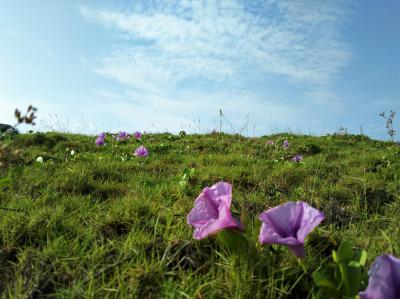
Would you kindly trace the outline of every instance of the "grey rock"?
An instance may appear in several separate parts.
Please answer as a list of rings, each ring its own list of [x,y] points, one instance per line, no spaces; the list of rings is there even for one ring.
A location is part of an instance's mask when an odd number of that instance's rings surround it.
[[[19,131],[17,129],[10,125],[6,124],[1,124],[0,122],[0,133],[17,134],[19,134]]]

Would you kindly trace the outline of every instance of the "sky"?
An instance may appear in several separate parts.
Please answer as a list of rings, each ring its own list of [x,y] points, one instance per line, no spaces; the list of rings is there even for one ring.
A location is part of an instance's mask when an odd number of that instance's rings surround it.
[[[341,0],[185,1],[156,1],[12,0],[0,0],[0,123],[15,123],[13,115],[15,107],[23,111],[30,103],[38,108],[37,130],[45,130],[94,134],[103,131],[118,131],[177,132],[206,133],[219,128],[222,109],[222,129],[226,132],[254,136],[285,132],[318,135],[336,132],[342,127],[355,134],[363,133],[378,139],[387,139],[384,119],[379,116],[380,112],[393,110],[400,113],[400,0]],[[395,128],[400,136],[400,114],[394,120]],[[31,129],[22,125],[21,130]]]

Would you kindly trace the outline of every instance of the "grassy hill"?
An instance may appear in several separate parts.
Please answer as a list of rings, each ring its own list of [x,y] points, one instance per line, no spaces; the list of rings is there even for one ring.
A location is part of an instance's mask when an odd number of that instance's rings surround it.
[[[142,141],[117,142],[109,136],[104,147],[95,146],[93,137],[71,134],[35,133],[2,138],[2,142],[12,151],[20,149],[22,155],[4,164],[0,171],[0,292],[2,298],[42,298],[46,297],[69,298],[306,298],[315,292],[311,276],[312,272],[329,260],[332,251],[345,239],[352,239],[355,245],[368,251],[368,265],[379,255],[390,252],[400,256],[400,146],[393,143],[371,140],[367,136],[353,135],[315,137],[284,134],[255,138],[221,134],[176,136],[168,134],[144,134]],[[272,246],[269,251],[257,244],[256,251],[240,257],[227,251],[212,237],[199,241],[192,239],[193,229],[186,223],[186,217],[201,189],[220,181],[230,182],[233,186],[233,211],[246,224],[246,234],[256,244],[260,226],[258,214],[283,202],[302,200],[323,211],[326,218],[309,237],[306,248],[307,256],[302,265],[283,246]],[[146,158],[133,157],[132,153],[142,143],[148,148],[150,155]],[[298,164],[290,160],[297,153],[305,158]],[[291,143],[287,150],[281,146],[285,138]],[[43,157],[44,163],[35,162],[38,156]],[[273,140],[275,145],[267,145],[266,140]]]

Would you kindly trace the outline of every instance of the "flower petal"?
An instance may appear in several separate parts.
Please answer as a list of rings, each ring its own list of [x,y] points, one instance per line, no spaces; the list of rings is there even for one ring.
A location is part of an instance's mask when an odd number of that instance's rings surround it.
[[[301,218],[303,214],[302,206],[297,202],[287,202],[289,203],[272,208],[265,212],[261,213],[259,219],[263,222],[269,225],[279,236],[283,238],[290,237],[296,237],[296,234],[301,222]]]
[[[210,187],[205,187],[195,202],[195,207],[190,212],[187,217],[187,222],[195,228],[193,237],[196,239],[202,239],[223,229],[228,228],[243,230],[243,225],[231,215],[230,208],[232,197],[232,188],[231,184],[223,182],[219,182]]]
[[[304,247],[304,242],[305,238],[324,218],[323,213],[318,210],[313,208],[304,202],[299,201],[297,202],[289,202],[283,205],[278,206],[260,214],[259,218],[262,222],[259,238],[259,242],[262,244],[279,244],[286,245],[297,257],[304,258],[305,254]]]
[[[195,206],[190,212],[187,218],[188,223],[196,227],[202,225],[203,225],[212,219],[218,219],[218,207],[208,195],[203,191],[200,195],[195,202]]]
[[[308,234],[317,226],[324,220],[324,214],[320,211],[312,207],[306,203],[304,202],[299,202],[302,207],[303,212],[300,226],[297,232],[297,238],[300,242],[304,242],[305,239]]]
[[[386,254],[376,258],[370,269],[369,273],[369,277],[368,286],[366,290],[359,293],[359,299],[376,299],[380,298],[389,299],[393,299],[400,298],[400,260],[392,255]]]
[[[229,209],[231,205],[232,195],[232,185],[229,183],[223,182],[219,182],[210,187],[209,189],[213,191],[214,193],[215,198],[218,198],[218,200],[224,202]]]
[[[230,228],[235,228],[239,230],[243,230],[243,225],[231,216],[230,209],[222,202],[219,209],[219,214],[217,219],[211,219],[201,226],[195,227],[194,238],[197,239],[201,239],[213,234],[214,234],[223,229]]]

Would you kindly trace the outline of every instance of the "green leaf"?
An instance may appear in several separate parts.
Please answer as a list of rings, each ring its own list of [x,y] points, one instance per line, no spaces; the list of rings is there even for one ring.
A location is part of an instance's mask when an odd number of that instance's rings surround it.
[[[360,254],[360,256],[358,260],[358,261],[361,266],[365,266],[365,265],[367,258],[367,252],[364,250],[362,250]]]
[[[361,280],[361,269],[360,265],[356,262],[352,261],[348,265],[344,264],[340,264],[339,267],[342,278],[344,293],[348,296],[354,296],[358,294],[360,286]]]
[[[334,258],[337,263],[347,262],[353,259],[354,253],[353,254],[352,244],[350,241],[346,240],[339,246],[339,248],[336,254],[336,259]]]
[[[333,260],[337,263],[338,263],[338,258],[337,253],[334,249],[332,253]]]
[[[356,261],[350,261],[348,264],[348,266],[355,267],[361,267],[360,263]]]
[[[320,282],[326,279],[325,275],[319,271],[315,271],[312,275],[312,277],[316,285],[319,286]]]
[[[348,295],[350,296],[354,296],[358,294],[360,288],[361,280],[361,268],[359,264],[360,263],[354,263],[355,265],[352,263],[349,263],[348,267],[347,267],[349,283],[349,291]]]
[[[326,279],[323,279],[322,281],[321,279],[318,285],[319,287],[329,289],[329,290],[335,292],[333,293],[338,293],[338,291],[335,285],[330,281]]]
[[[313,279],[315,283],[318,287],[323,289],[327,291],[336,295],[339,293],[337,288],[335,284],[331,281],[322,273],[318,271],[315,271],[312,275]]]

